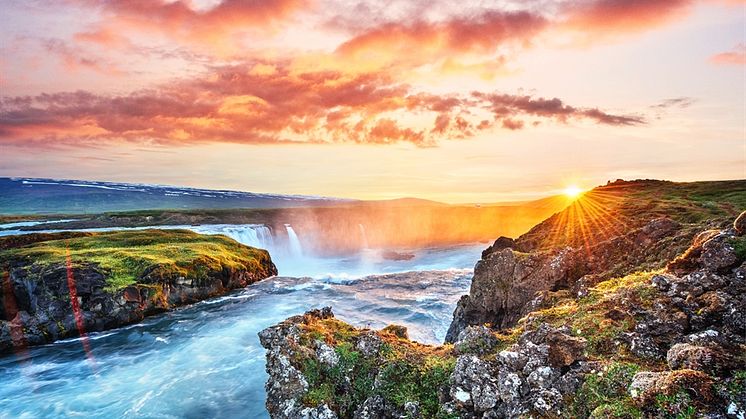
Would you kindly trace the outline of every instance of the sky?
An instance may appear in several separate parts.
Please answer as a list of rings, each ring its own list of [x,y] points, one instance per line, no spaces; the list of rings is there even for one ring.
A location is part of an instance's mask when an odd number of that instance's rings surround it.
[[[525,200],[556,193],[573,184],[587,189],[614,179],[656,178],[683,181],[746,178],[746,0],[559,0],[489,1],[397,0],[375,1],[335,0],[0,0],[0,176],[42,177],[152,183],[210,188],[377,199],[413,196],[453,203]]]

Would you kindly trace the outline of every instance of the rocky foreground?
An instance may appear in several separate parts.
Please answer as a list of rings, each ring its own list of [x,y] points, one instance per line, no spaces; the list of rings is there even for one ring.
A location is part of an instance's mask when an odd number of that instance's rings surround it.
[[[223,236],[206,236],[183,230],[138,230],[101,233],[64,233],[11,236],[0,239],[0,353],[17,350],[26,346],[42,344],[88,332],[101,331],[140,321],[145,317],[180,306],[224,294],[278,273],[267,251],[249,247]]]
[[[291,318],[260,333],[261,344],[267,349],[267,408],[273,418],[510,418],[522,417],[671,418],[743,418],[746,413],[746,214],[735,219],[746,191],[742,184],[739,192],[706,190],[666,183],[617,183],[597,190],[518,239],[501,238],[484,253],[476,268],[470,295],[463,298],[455,312],[446,345],[435,347],[409,341],[404,327],[390,326],[380,331],[354,328],[333,317],[331,309],[317,310]],[[701,202],[698,193],[719,200]]]

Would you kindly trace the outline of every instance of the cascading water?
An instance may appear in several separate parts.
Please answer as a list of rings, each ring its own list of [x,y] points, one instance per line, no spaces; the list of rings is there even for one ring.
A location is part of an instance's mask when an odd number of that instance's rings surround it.
[[[289,244],[291,256],[298,258],[303,257],[302,247],[297,235],[290,224],[285,224],[288,235]]]
[[[368,249],[369,245],[367,237],[365,228],[363,224],[359,224],[359,229],[361,234],[362,244],[362,248],[364,249]]]
[[[273,253],[276,251],[274,240],[271,231],[267,226],[260,224],[246,224],[244,225],[209,225],[190,227],[193,231],[204,234],[223,234],[243,244],[254,247],[265,249]]]

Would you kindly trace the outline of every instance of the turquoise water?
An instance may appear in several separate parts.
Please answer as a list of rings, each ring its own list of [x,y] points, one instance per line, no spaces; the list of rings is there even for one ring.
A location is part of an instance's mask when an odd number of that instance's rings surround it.
[[[372,250],[347,258],[317,260],[308,258],[292,267],[278,266],[281,272],[309,266],[314,278],[277,277],[266,280],[226,296],[206,301],[151,318],[139,324],[89,336],[90,354],[85,353],[81,339],[72,339],[26,350],[0,358],[0,417],[123,417],[178,418],[231,417],[254,418],[268,417],[264,407],[265,357],[256,333],[288,317],[316,307],[332,306],[337,317],[359,326],[380,328],[390,323],[407,325],[412,339],[428,343],[442,342],[458,297],[468,292],[473,268],[483,244],[439,249],[414,250],[416,257],[408,261],[386,261]],[[361,276],[376,272],[399,272],[382,275]]]

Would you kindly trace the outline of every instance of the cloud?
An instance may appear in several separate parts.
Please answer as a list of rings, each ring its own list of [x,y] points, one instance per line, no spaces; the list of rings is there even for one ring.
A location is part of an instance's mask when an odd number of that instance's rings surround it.
[[[40,43],[42,47],[46,52],[58,56],[62,62],[65,69],[69,71],[77,71],[83,69],[89,69],[105,75],[121,76],[125,73],[115,64],[108,60],[93,55],[81,49],[70,45],[66,42],[60,39],[53,38],[51,39],[41,39]]]
[[[690,0],[571,0],[563,4],[564,24],[568,27],[583,33],[587,36],[612,35],[648,30],[670,22],[685,15],[694,1]]]
[[[507,12],[496,10],[486,10],[474,16],[453,18],[438,22],[431,22],[420,20],[385,23],[358,34],[341,45],[337,50],[341,55],[371,54],[379,51],[388,55],[433,55],[439,53],[475,52],[479,53],[492,52],[505,43],[516,41],[520,43],[527,42],[547,25],[545,18],[526,11],[514,12]]]
[[[207,8],[197,8],[195,2],[184,0],[169,1],[163,0],[68,0],[73,4],[102,11],[102,18],[97,29],[77,35],[79,39],[108,44],[121,41],[121,37],[109,36],[120,32],[133,33],[146,31],[164,36],[178,43],[187,43],[193,46],[209,47],[215,54],[237,52],[241,46],[235,39],[246,33],[260,34],[268,28],[287,19],[295,13],[308,5],[307,0],[222,0]]]
[[[405,142],[421,146],[432,146],[445,139],[469,138],[478,130],[488,129],[490,125],[483,116],[491,115],[507,129],[518,129],[524,126],[514,118],[549,119],[565,123],[572,119],[585,119],[607,125],[633,125],[645,123],[641,117],[608,114],[594,108],[578,108],[567,105],[558,99],[535,98],[531,96],[476,92],[467,95],[453,94],[438,95],[416,91],[410,86],[396,82],[384,73],[351,75],[339,72],[294,73],[283,63],[256,63],[252,66],[223,66],[205,76],[122,95],[102,95],[83,91],[0,98],[0,140],[8,142],[62,142],[67,143],[123,140],[172,144],[204,142],[234,142],[250,144],[285,143],[324,143],[339,142],[385,144]]]
[[[684,109],[689,107],[695,103],[696,99],[689,97],[679,97],[675,98],[671,98],[663,100],[649,107],[655,110],[664,111],[673,108]]]
[[[731,51],[722,52],[711,57],[710,60],[713,63],[721,65],[746,65],[746,44],[740,43],[734,47]]]
[[[502,120],[504,128],[513,129],[523,128],[523,123],[511,119],[516,115],[524,115],[556,120],[565,123],[572,119],[589,119],[602,124],[621,126],[641,125],[645,123],[645,119],[641,116],[609,114],[596,108],[579,108],[568,105],[558,98],[547,99],[543,98],[536,98],[526,95],[488,94],[480,92],[473,92],[473,96],[486,103],[496,120]]]

